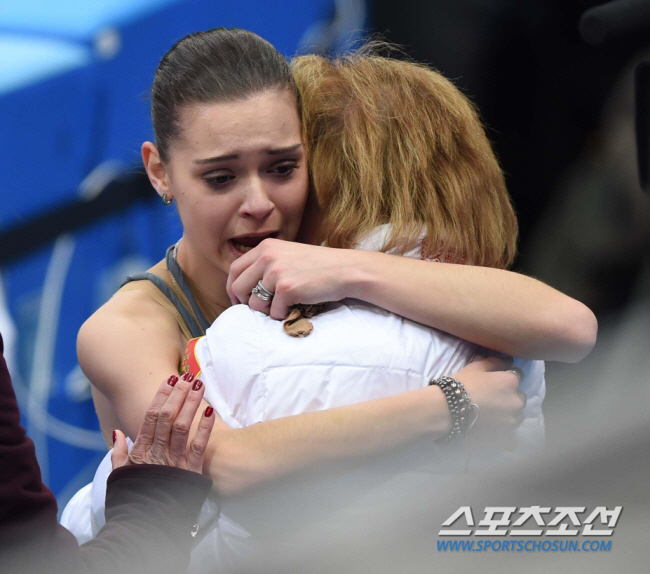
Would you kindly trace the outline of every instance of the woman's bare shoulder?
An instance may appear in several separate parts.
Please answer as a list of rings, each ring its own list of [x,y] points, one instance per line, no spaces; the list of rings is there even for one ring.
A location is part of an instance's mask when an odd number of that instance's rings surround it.
[[[178,365],[179,358],[185,343],[177,322],[170,312],[148,295],[145,290],[131,289],[119,291],[101,307],[82,325],[77,338],[77,352],[81,368],[91,381],[100,391],[105,392],[123,379],[127,373],[133,376],[144,375],[151,362],[157,362],[165,373]]]
[[[97,330],[103,331],[103,335],[106,335],[105,331],[112,328],[145,329],[153,326],[167,330],[179,331],[174,316],[143,290],[139,289],[119,290],[85,322],[79,333],[90,334]]]

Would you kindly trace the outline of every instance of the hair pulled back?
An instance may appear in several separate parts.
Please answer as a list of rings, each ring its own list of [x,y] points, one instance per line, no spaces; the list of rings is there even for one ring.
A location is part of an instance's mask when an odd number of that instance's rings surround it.
[[[313,190],[324,217],[324,240],[331,247],[352,247],[377,226],[390,223],[391,233],[383,249],[403,252],[415,245],[424,231],[424,256],[440,252],[452,254],[455,261],[465,260],[483,266],[506,267],[512,262],[516,247],[517,223],[502,173],[474,106],[449,80],[425,66],[378,55],[372,45],[336,60],[313,55],[297,57],[292,63],[292,72],[300,95],[304,140],[308,148]]]
[[[199,103],[213,103],[239,100],[267,90],[295,89],[287,61],[270,43],[250,31],[239,29],[216,28],[211,30],[191,34],[178,41],[162,58],[156,71],[151,94],[151,111],[156,143],[162,161],[168,161],[170,142],[180,135],[179,107]]]

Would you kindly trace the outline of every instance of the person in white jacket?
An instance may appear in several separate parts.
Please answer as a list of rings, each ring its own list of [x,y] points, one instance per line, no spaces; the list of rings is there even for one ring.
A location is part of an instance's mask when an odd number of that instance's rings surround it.
[[[444,78],[424,67],[364,54],[338,62],[316,57],[298,58],[293,69],[302,99],[304,139],[308,143],[316,201],[309,208],[302,234],[313,243],[395,253],[432,261],[466,263],[466,282],[476,277],[469,264],[505,268],[512,260],[516,235],[516,222],[498,165],[472,105]],[[456,372],[484,350],[472,343],[369,305],[347,300],[329,305],[311,320],[314,330],[305,338],[292,339],[277,322],[257,311],[280,317],[292,303],[320,303],[319,299],[291,301],[292,290],[282,288],[284,277],[276,269],[283,259],[296,263],[296,255],[311,253],[302,246],[268,238],[233,261],[228,286],[233,302],[244,302],[222,313],[203,338],[190,344],[195,373],[206,383],[206,397],[228,425],[239,429],[274,419],[372,400],[426,387],[432,378]],[[541,403],[544,391],[542,362],[522,362],[522,388],[528,399],[519,443],[522,448],[540,443],[543,430]],[[210,563],[205,547],[216,541],[221,560],[243,540],[245,549],[249,534],[229,519],[226,507],[222,506],[214,541],[203,537],[200,564]],[[457,472],[465,467],[466,459],[438,457],[437,472]],[[463,298],[461,290],[458,301],[449,301],[449,305],[465,305],[469,316],[477,303]],[[318,213],[325,213],[325,222],[317,226]]]

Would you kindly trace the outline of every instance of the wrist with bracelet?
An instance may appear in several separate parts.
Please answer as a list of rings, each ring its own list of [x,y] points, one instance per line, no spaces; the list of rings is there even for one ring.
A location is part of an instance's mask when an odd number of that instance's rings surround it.
[[[477,404],[473,403],[467,391],[464,386],[459,380],[447,376],[443,376],[436,379],[430,379],[429,386],[437,386],[443,391],[451,414],[452,424],[450,432],[439,440],[439,442],[451,444],[458,442],[463,439],[472,428],[478,419],[479,408]]]

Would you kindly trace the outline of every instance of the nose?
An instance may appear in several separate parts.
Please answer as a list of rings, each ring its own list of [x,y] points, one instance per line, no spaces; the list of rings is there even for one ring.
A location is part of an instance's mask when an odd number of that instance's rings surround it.
[[[240,215],[243,217],[252,217],[256,219],[264,219],[269,216],[275,207],[268,193],[265,189],[262,181],[258,178],[254,178],[247,187],[244,193],[244,199],[240,208]]]

